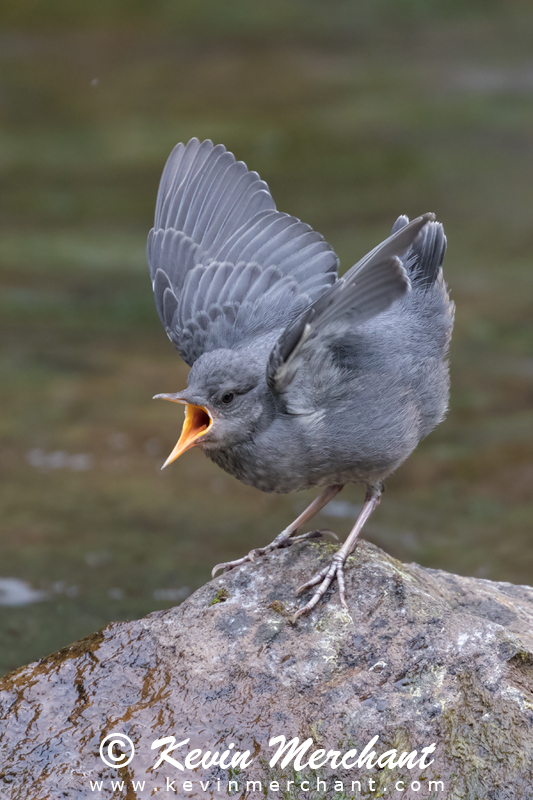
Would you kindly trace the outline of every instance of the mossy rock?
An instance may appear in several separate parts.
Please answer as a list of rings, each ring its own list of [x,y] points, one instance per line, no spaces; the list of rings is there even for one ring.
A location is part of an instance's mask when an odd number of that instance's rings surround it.
[[[310,780],[316,798],[393,797],[396,782],[406,787],[398,797],[456,800],[530,800],[533,783],[533,588],[462,577],[399,562],[368,543],[361,541],[346,571],[347,612],[340,604],[335,586],[310,614],[291,624],[291,617],[305,599],[293,594],[331,556],[327,547],[301,543],[240,567],[208,583],[177,608],[155,613],[138,621],[116,623],[58,653],[8,675],[0,684],[0,744],[3,752],[0,791],[3,800],[93,796],[90,781],[103,783],[97,797],[148,798],[169,779],[183,796],[205,796],[198,781],[220,781],[222,795],[231,779],[238,782],[237,796],[302,797],[302,781]],[[410,754],[434,743],[436,748],[428,765],[360,769],[345,765],[331,770],[331,761],[315,769],[268,763],[274,752],[269,739],[282,735],[311,741],[309,752],[362,750],[377,733],[376,757],[388,751]],[[172,736],[190,741],[172,754],[182,763],[189,749],[250,751],[253,764],[245,769],[239,762],[228,768],[215,763],[182,773],[168,762],[151,770],[163,750],[153,740]],[[136,746],[133,761],[119,770],[106,766],[98,755],[101,741],[113,731],[129,736]],[[124,780],[123,790],[112,789],[115,780]],[[269,791],[271,781],[279,782],[279,792]],[[192,781],[192,791],[182,788],[186,780]]]

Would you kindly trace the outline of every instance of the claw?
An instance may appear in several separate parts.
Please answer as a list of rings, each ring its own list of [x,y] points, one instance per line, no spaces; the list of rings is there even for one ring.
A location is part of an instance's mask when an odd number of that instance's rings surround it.
[[[295,543],[313,538],[317,538],[327,533],[337,539],[336,535],[332,532],[324,529],[305,533],[299,535],[289,534],[285,530],[275,538],[274,541],[265,547],[252,549],[247,555],[234,561],[218,563],[211,571],[211,576],[213,579],[219,570],[227,571],[248,562],[255,563],[256,559],[261,556],[269,553],[276,549],[282,549]]]
[[[242,564],[249,560],[247,555],[243,558],[228,562],[223,562],[218,564],[212,569],[211,573],[211,577],[214,578],[216,574],[219,570],[228,571],[233,568]]]
[[[297,589],[295,594],[297,595],[309,588],[315,585],[323,580],[329,569],[329,567],[325,567],[325,568],[310,579],[309,581],[302,585]]]
[[[218,564],[211,570],[211,577],[214,578],[218,570],[228,571],[236,567],[248,562],[254,563],[256,558],[266,552],[266,548],[257,548],[252,550],[245,556],[239,559],[232,561]]]
[[[341,603],[346,609],[344,567],[346,560],[355,547],[357,538],[366,520],[379,504],[383,488],[381,484],[367,493],[363,508],[353,528],[345,542],[332,559],[330,565],[297,590],[297,594],[310,587],[322,581],[309,602],[292,617],[293,623],[300,616],[310,611],[326,592],[335,578],[337,578]]]
[[[346,556],[342,557],[337,554],[333,559],[330,565],[326,567],[298,589],[296,593],[297,594],[319,583],[320,585],[313,595],[308,603],[292,616],[292,621],[295,622],[298,617],[311,611],[330,587],[334,579],[337,578],[341,603],[346,609],[344,572],[343,567]]]
[[[313,533],[319,534],[322,536],[331,536],[334,540],[339,541],[340,541],[338,536],[332,531],[328,529],[320,529],[316,531]]]
[[[251,550],[248,555],[240,559],[234,561],[221,563],[214,567],[211,574],[213,578],[220,569],[228,570],[247,562],[254,562],[256,557],[268,554],[274,550],[286,547],[295,542],[310,538],[314,538],[318,532],[313,532],[306,534],[296,535],[300,526],[307,522],[317,513],[334,497],[340,492],[343,487],[342,484],[336,484],[327,488],[298,516],[296,520],[279,534],[270,544],[265,547]],[[337,538],[331,531],[326,532]],[[320,530],[319,534],[324,533]]]

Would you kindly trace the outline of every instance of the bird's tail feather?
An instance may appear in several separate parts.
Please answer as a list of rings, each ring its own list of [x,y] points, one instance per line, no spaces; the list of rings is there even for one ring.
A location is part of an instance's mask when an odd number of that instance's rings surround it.
[[[440,223],[431,221],[426,224],[403,259],[403,264],[411,280],[413,287],[427,288],[434,284],[443,261],[446,250],[447,242],[443,227]],[[397,219],[392,228],[393,235],[409,223],[409,218],[403,214]]]

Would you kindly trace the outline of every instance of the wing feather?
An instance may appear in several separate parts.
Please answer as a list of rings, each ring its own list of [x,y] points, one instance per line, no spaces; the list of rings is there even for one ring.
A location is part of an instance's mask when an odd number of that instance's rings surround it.
[[[165,321],[167,320],[172,321],[178,306],[178,302],[171,288],[165,288],[163,295],[163,314]]]
[[[447,242],[442,224],[432,221],[426,225],[406,255],[404,262],[405,267],[414,285],[423,288],[429,288],[434,284],[446,252]],[[408,217],[399,217],[394,226],[404,227],[408,222]]]
[[[426,214],[394,230],[391,236],[367,254],[327,291],[323,294],[286,329],[276,344],[271,354],[267,370],[267,380],[272,390],[277,393],[285,392],[305,359],[307,350],[311,347],[310,340],[328,336],[344,316],[352,329],[385,310],[410,289],[410,281],[401,259],[412,246],[416,247],[417,239],[428,224],[433,224],[434,215]]]
[[[164,168],[157,197],[154,228],[148,236],[147,252],[157,309],[169,336],[187,362],[191,364],[207,349],[235,345],[237,334],[243,339],[262,330],[266,332],[287,324],[335,282],[338,260],[330,245],[316,232],[295,218],[277,211],[267,185],[256,173],[249,170],[221,145],[193,139],[175,147]]]
[[[171,288],[170,282],[166,274],[162,270],[158,269],[153,283],[153,287],[156,305],[160,318],[166,329],[168,326],[164,311],[164,294],[166,290]]]
[[[217,304],[221,304],[227,291],[229,280],[233,273],[233,267],[229,264],[223,264],[219,265],[214,265],[206,270],[206,274],[211,268],[215,268],[209,283],[206,288],[203,300],[203,306],[206,310],[211,306]]]

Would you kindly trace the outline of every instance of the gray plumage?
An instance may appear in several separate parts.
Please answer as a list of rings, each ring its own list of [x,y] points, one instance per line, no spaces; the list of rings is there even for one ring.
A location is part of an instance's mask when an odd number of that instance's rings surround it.
[[[335,282],[338,260],[332,248],[311,227],[288,215],[277,211],[266,184],[222,146],[193,139],[185,146],[180,143],[173,150],[164,169],[157,198],[154,229],[149,234],[147,251],[158,313],[169,337],[189,366],[205,352],[222,347],[234,347],[253,336],[267,333],[286,324]]]
[[[403,215],[396,220],[389,237],[338,279],[338,258],[323,237],[295,218],[277,211],[266,184],[222,146],[196,140],[176,146],[165,166],[157,199],[155,225],[148,238],[148,258],[158,313],[169,337],[191,369],[186,390],[166,397],[206,408],[214,424],[196,442],[210,459],[245,483],[271,493],[357,482],[376,488],[444,417],[448,398],[448,372],[446,357],[453,324],[453,305],[449,300],[441,269],[447,242],[442,228],[429,213],[411,222]]]

